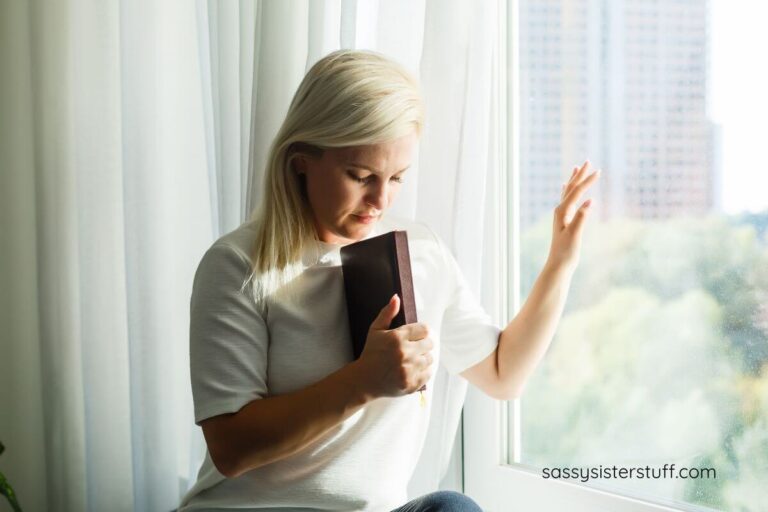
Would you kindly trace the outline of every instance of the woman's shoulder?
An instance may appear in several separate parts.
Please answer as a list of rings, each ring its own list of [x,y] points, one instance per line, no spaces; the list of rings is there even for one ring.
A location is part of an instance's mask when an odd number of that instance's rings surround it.
[[[252,245],[255,239],[256,231],[249,223],[243,223],[235,229],[224,234],[211,243],[201,256],[195,274],[195,281],[221,281],[228,280],[233,281],[244,280],[251,270],[252,264]]]
[[[236,228],[222,235],[211,244],[209,251],[215,248],[228,249],[236,253],[245,260],[250,262],[256,236],[257,232],[253,222],[247,221]]]

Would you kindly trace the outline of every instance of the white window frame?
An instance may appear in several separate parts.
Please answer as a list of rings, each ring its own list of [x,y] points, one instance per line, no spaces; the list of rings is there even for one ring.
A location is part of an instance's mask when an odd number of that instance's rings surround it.
[[[464,493],[472,497],[485,511],[500,512],[511,510],[567,510],[575,512],[591,512],[605,510],[616,512],[651,512],[683,510],[711,510],[693,505],[661,504],[633,498],[566,480],[545,480],[538,469],[518,463],[520,450],[520,400],[505,402],[491,399],[470,385],[463,411],[463,467]],[[499,193],[489,201],[489,210],[496,213],[485,218],[500,219],[493,229],[498,239],[489,241],[490,263],[497,287],[484,295],[483,304],[500,325],[505,325],[520,308],[519,233],[519,204],[518,189],[519,171],[518,148],[507,146],[507,141],[515,142],[519,129],[519,114],[518,47],[508,34],[517,34],[518,0],[497,0],[499,4],[499,45],[494,97],[498,119],[497,175],[491,179],[502,186],[494,187]],[[509,424],[514,427],[512,442],[508,441]]]

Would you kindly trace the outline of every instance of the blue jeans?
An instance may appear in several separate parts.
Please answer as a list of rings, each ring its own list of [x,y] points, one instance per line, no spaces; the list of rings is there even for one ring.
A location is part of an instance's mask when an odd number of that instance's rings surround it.
[[[473,499],[463,494],[455,491],[436,491],[417,498],[390,512],[482,512],[482,510]]]

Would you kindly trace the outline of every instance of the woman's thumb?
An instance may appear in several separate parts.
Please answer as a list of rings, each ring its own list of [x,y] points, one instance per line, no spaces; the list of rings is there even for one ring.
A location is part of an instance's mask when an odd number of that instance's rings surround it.
[[[384,330],[388,329],[394,317],[396,316],[400,309],[400,299],[396,293],[382,309],[377,316],[371,325],[371,329]]]

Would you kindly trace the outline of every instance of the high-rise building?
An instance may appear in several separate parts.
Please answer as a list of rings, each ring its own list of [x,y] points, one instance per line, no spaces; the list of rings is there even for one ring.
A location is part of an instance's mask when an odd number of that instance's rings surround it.
[[[569,177],[571,167],[589,158],[595,168],[603,169],[599,190],[594,191],[602,217],[664,218],[682,214],[700,215],[719,207],[719,135],[708,117],[710,31],[708,0],[521,0],[519,13],[521,140],[521,213],[523,227],[531,224],[544,215],[549,215],[559,199],[561,183]]]

